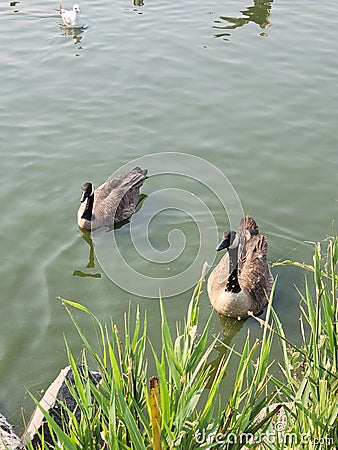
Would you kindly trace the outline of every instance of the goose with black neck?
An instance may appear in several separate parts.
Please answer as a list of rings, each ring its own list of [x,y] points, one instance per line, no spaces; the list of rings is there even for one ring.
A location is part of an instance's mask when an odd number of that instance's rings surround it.
[[[241,221],[237,231],[229,230],[224,232],[221,242],[215,250],[220,251],[226,249],[228,250],[227,254],[222,258],[216,267],[212,272],[208,280],[208,292],[211,304],[218,313],[229,317],[240,318],[248,317],[249,313],[257,314],[261,313],[268,301],[274,281],[272,276],[267,258],[267,240],[265,236],[259,234],[259,230],[256,222],[252,217],[246,216]]]
[[[78,224],[80,228],[93,231],[101,227],[107,227],[111,228],[115,225],[129,219],[134,212],[138,203],[140,194],[140,189],[147,177],[147,169],[143,169],[136,167],[127,173],[121,175],[103,184],[95,190],[91,182],[87,182],[82,185],[82,190],[81,203],[78,212]]]

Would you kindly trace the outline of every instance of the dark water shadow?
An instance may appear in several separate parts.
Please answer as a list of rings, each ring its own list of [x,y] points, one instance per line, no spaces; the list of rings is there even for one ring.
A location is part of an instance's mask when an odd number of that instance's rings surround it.
[[[12,12],[17,13],[19,12],[18,5],[20,5],[21,2],[19,1],[10,1],[9,4],[10,7],[15,9],[12,10],[14,11]]]
[[[214,29],[223,30],[233,30],[237,28],[241,27],[250,23],[254,23],[258,25],[264,31],[259,35],[263,36],[267,36],[266,30],[271,27],[272,23],[270,19],[271,19],[271,11],[273,0],[254,0],[254,5],[246,8],[248,9],[241,11],[242,16],[238,17],[220,16],[220,20],[215,21],[213,27]],[[225,31],[214,34],[215,38],[221,38],[224,40],[228,40],[231,35],[228,31]]]
[[[210,388],[216,375],[221,362],[225,359],[228,352],[228,347],[230,346],[233,339],[238,333],[242,328],[247,319],[238,320],[230,317],[222,316],[218,314],[218,318],[221,326],[222,332],[221,330],[222,337],[220,340],[219,344],[215,346],[215,349],[218,353],[217,357],[212,360],[209,364],[210,370],[210,377],[208,381],[208,387]]]
[[[81,236],[88,245],[89,247],[89,257],[88,262],[86,266],[86,269],[90,269],[88,271],[78,270],[74,270],[73,275],[74,276],[80,277],[101,278],[102,274],[98,272],[94,272],[91,270],[95,268],[95,266],[94,245],[92,240],[91,233],[89,230],[82,230],[80,229]]]
[[[144,0],[132,0],[131,5],[132,6],[125,7],[125,10],[128,11],[141,15],[143,14],[142,7],[146,6],[145,5]]]

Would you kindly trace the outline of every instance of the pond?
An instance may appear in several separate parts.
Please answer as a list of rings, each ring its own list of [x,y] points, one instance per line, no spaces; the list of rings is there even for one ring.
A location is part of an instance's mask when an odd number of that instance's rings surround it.
[[[125,313],[139,304],[143,314],[147,310],[150,340],[158,343],[160,334],[158,296],[162,295],[171,326],[184,317],[194,284],[199,278],[205,260],[212,266],[220,259],[214,250],[224,229],[237,227],[241,214],[252,214],[268,239],[270,262],[292,259],[311,262],[312,248],[308,241],[320,241],[333,232],[338,210],[338,118],[337,1],[239,0],[173,3],[162,1],[88,1],[80,3],[85,29],[73,32],[62,27],[56,3],[24,0],[1,5],[1,53],[2,77],[0,88],[1,215],[0,372],[0,410],[13,423],[22,427],[21,406],[28,416],[33,406],[26,390],[38,396],[67,363],[64,335],[76,356],[80,356],[81,342],[58,296],[83,303],[104,323],[111,318],[122,328]],[[115,173],[136,165],[149,168],[149,177],[142,189],[145,199],[130,223],[108,233],[103,230],[91,237],[80,233],[75,220],[83,181],[91,181],[97,186]],[[303,273],[289,268],[273,268],[278,278],[274,304],[290,341],[299,342],[299,299],[293,284],[303,287]],[[240,348],[249,328],[253,337],[262,335],[259,324],[249,318],[231,341]],[[201,323],[205,322],[212,311],[205,288],[201,298]],[[95,337],[86,317],[75,315],[90,337]],[[212,332],[218,334],[223,328],[216,314],[212,316]]]

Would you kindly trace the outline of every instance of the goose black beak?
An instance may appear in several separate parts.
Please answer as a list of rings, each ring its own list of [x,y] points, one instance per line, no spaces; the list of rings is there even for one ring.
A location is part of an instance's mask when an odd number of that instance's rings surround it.
[[[226,249],[230,249],[228,248],[233,244],[236,234],[234,231],[228,230],[223,233],[222,240],[216,248],[217,252],[218,251]]]
[[[225,239],[224,238],[216,248],[216,252],[217,251],[223,250],[228,248],[230,244],[230,239],[228,238]]]

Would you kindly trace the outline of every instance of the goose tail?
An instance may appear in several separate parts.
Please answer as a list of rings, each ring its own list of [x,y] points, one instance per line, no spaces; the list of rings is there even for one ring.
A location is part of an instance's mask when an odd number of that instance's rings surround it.
[[[140,187],[148,177],[147,176],[148,170],[146,169],[142,169],[138,167],[135,167],[135,168],[131,170],[129,174],[131,175],[130,177],[126,177],[125,183],[123,184],[136,187]]]

